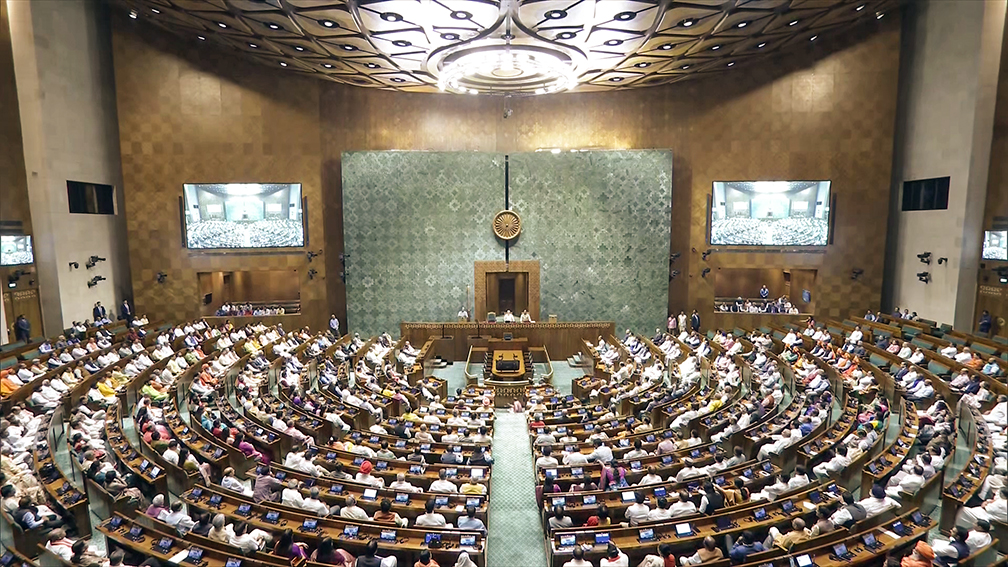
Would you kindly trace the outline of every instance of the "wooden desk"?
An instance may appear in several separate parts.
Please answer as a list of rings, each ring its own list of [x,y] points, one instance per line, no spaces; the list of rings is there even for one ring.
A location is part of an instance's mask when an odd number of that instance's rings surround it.
[[[350,520],[337,516],[319,518],[315,515],[273,502],[254,503],[252,499],[231,492],[203,486],[203,492],[199,498],[194,498],[191,491],[179,496],[189,506],[189,510],[198,509],[214,514],[221,513],[232,521],[244,521],[252,528],[257,528],[275,534],[288,527],[294,530],[295,540],[308,543],[311,548],[316,548],[320,540],[327,536],[332,538],[335,544],[355,555],[359,555],[371,539],[379,540],[379,555],[395,554],[401,564],[408,558],[408,564],[415,562],[422,550],[428,549],[424,539],[427,534],[439,534],[442,542],[442,548],[429,548],[437,562],[447,565],[453,565],[460,551],[468,551],[471,558],[478,565],[486,567],[486,534],[452,528],[399,527],[367,520]],[[317,519],[317,529],[313,531],[299,529],[305,519]],[[474,547],[461,548],[461,535],[474,536]],[[343,530],[348,526],[358,526],[357,536],[346,537]],[[390,530],[395,531],[395,539],[387,541],[380,539],[381,532]],[[265,519],[266,512],[277,512],[277,523],[270,522]],[[219,495],[223,497],[219,505],[210,505],[209,500],[212,495]],[[249,505],[248,515],[238,513],[241,505]]]
[[[16,549],[12,548],[5,548],[5,552],[2,556],[5,562],[7,560],[6,555],[10,553],[11,557],[8,567],[38,567],[38,563],[30,558],[26,556]]]
[[[522,350],[495,350],[491,359],[491,372],[495,379],[501,380],[518,381],[526,379],[526,372]],[[518,366],[516,370],[502,370],[498,368],[498,362],[517,362]]]
[[[615,322],[597,322],[545,323],[466,323],[404,322],[400,324],[400,334],[415,345],[424,343],[433,336],[450,338],[452,342],[451,349],[445,348],[438,353],[443,356],[450,357],[455,361],[462,361],[466,359],[470,348],[469,337],[476,336],[502,339],[505,333],[510,333],[515,339],[524,338],[531,344],[545,346],[554,359],[562,360],[584,350],[583,339],[593,343],[601,336],[611,336],[615,331]]]
[[[223,545],[209,546],[195,546],[185,539],[181,538],[176,531],[165,531],[138,522],[121,515],[117,515],[99,524],[98,530],[102,533],[118,547],[146,557],[156,558],[162,565],[174,565],[168,561],[181,551],[196,547],[203,550],[202,558],[207,567],[224,567],[230,558],[242,559],[242,565],[261,565],[265,567],[288,567],[290,562],[280,557],[256,552],[253,557],[245,558],[237,547],[230,551],[223,551]],[[171,550],[166,553],[153,546],[164,538],[172,539],[173,543]],[[142,534],[136,542],[128,537],[130,529],[135,526],[142,528]],[[114,520],[121,522],[118,527],[111,527]]]
[[[529,347],[529,342],[527,337],[514,337],[511,339],[489,337],[486,346],[490,351],[513,350],[527,351]]]

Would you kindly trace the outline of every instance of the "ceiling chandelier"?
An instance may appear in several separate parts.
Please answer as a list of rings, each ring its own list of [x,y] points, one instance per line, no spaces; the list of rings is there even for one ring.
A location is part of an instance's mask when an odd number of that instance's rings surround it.
[[[465,94],[517,94],[521,95],[554,93],[574,88],[577,84],[577,76],[572,67],[569,58],[560,53],[540,49],[530,46],[522,47],[507,45],[468,50],[449,60],[440,71],[438,82],[439,90]]]
[[[113,0],[134,19],[165,27],[189,43],[225,45],[272,67],[355,86],[380,88],[408,92],[445,92],[487,95],[536,95],[575,89],[582,92],[662,85],[693,77],[738,70],[752,62],[786,50],[807,51],[822,43],[822,38],[860,26],[872,26],[890,10],[898,8],[901,0],[338,0]]]
[[[502,22],[504,34],[498,40],[484,39],[469,45],[458,46],[432,65],[432,70],[438,74],[438,86],[441,91],[469,94],[538,95],[568,90],[578,86],[578,77],[572,57],[563,50],[543,42],[537,42],[523,33],[519,44],[512,41],[517,39],[512,27],[512,17],[509,8]]]

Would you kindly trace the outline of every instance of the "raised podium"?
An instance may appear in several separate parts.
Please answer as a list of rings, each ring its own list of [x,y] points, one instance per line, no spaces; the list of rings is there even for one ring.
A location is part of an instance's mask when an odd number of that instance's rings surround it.
[[[491,360],[492,360],[491,375],[493,379],[505,381],[526,381],[526,371],[523,351],[519,350],[495,350],[492,355]]]

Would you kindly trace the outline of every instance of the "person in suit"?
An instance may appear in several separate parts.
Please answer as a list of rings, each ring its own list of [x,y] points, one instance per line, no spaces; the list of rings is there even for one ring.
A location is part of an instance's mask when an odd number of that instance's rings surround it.
[[[696,310],[693,311],[690,317],[690,325],[693,331],[698,332],[700,328],[701,320],[700,322],[700,317]]]
[[[30,323],[24,315],[20,314],[16,319],[14,325],[14,332],[16,341],[29,342],[31,334],[31,327]]]
[[[131,307],[128,302],[128,300],[124,299],[120,308],[120,319],[124,320],[129,324],[131,324],[133,319],[133,312]]]
[[[95,303],[93,310],[93,320],[98,321],[102,320],[106,318],[106,308],[99,302]]]
[[[992,326],[993,319],[988,310],[984,310],[979,320],[978,327],[979,333],[986,336],[989,336]]]

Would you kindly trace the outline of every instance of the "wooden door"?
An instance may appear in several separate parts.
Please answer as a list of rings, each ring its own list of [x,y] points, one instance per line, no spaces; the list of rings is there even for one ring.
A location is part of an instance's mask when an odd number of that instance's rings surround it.
[[[5,323],[9,332],[9,341],[14,342],[14,323],[17,317],[22,314],[30,321],[32,338],[45,336],[42,319],[39,295],[37,289],[7,291],[3,293],[4,309],[7,321]]]
[[[986,283],[979,283],[975,311],[971,332],[978,332],[978,323],[982,313],[985,309],[992,315],[993,321],[991,335],[997,335],[1008,336],[1008,329],[999,325],[1000,318],[1008,321],[1008,285],[1000,283],[999,278],[995,276],[986,278]]]
[[[502,314],[508,311],[515,313],[515,307],[516,281],[514,274],[507,273],[503,274],[497,274],[498,278],[498,313]]]

